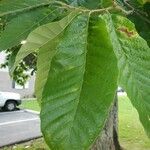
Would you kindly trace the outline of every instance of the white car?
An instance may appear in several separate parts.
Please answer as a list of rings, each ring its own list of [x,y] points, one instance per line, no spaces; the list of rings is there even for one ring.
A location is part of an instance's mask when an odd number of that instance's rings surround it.
[[[16,109],[16,105],[17,106],[21,104],[20,94],[16,93],[8,92],[0,92],[0,108],[3,108],[8,111],[12,111]]]

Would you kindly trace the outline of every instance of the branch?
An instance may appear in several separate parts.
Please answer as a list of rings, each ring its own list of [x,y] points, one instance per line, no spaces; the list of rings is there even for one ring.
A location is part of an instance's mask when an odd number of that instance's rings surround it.
[[[55,3],[61,5],[60,7],[66,9],[71,9],[78,10],[82,12],[97,13],[101,13],[109,11],[114,10],[120,11],[127,15],[129,15],[129,14],[133,12],[131,11],[127,11],[125,10],[114,2],[114,5],[106,8],[98,9],[94,9],[92,10],[84,8],[71,6],[72,5],[66,5],[68,4],[59,1],[55,1]]]

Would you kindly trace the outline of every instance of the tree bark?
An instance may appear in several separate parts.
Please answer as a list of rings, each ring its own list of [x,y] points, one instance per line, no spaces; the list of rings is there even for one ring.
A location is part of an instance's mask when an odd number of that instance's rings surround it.
[[[109,114],[109,116],[106,122],[106,124],[102,132],[92,147],[91,150],[121,150],[121,147],[118,140],[118,101],[117,94],[114,100],[114,103]]]

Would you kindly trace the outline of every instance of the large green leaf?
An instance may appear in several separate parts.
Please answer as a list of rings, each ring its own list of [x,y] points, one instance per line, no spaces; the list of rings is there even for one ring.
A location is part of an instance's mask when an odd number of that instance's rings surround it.
[[[137,110],[139,114],[140,120],[144,127],[147,132],[148,136],[150,136],[150,49],[148,46],[146,41],[140,37],[136,31],[133,23],[132,23],[127,19],[123,17],[119,16],[115,16],[111,17],[110,15],[104,15],[103,18],[105,19],[108,30],[110,34],[110,38],[112,39],[112,43],[118,60],[119,74],[119,84],[124,88],[128,95],[132,103],[135,107]]]
[[[39,27],[30,33],[26,41],[26,42],[21,48],[16,57],[16,59],[13,69],[12,67],[12,72],[13,72],[15,68],[23,58],[24,58],[31,53],[35,52],[35,51],[37,52],[49,42],[55,38],[60,34],[61,34],[66,27],[74,18],[79,12],[77,11],[73,11],[73,12],[68,15],[68,16],[61,20],[57,22],[45,24],[45,25]]]
[[[5,29],[1,34],[0,37],[0,51],[13,47],[20,44],[22,40],[25,40],[29,33],[36,28],[41,25],[45,23],[51,22],[52,21],[57,18],[58,14],[59,16],[57,9],[53,10],[50,8],[41,8],[39,9],[33,10],[26,13],[23,13],[16,17],[11,20],[6,24]]]
[[[112,49],[111,43],[107,32],[106,31],[105,25],[102,20],[95,23],[95,21],[91,22],[89,31],[88,32],[89,16],[82,14],[73,20],[73,21],[67,28],[60,39],[56,48],[57,52],[51,55],[52,59],[49,61],[50,65],[50,69],[48,69],[48,77],[43,81],[47,80],[42,95],[41,120],[41,126],[44,137],[47,143],[51,149],[64,150],[79,150],[88,149],[91,145],[96,139],[103,128],[113,101],[115,95],[115,91],[117,87],[117,63],[115,55]],[[38,67],[48,68],[41,62]],[[42,59],[44,62],[44,54]]]
[[[19,10],[27,9],[28,8],[29,10],[32,6],[36,6],[40,4],[47,3],[50,1],[48,0],[10,0],[12,1],[8,0],[1,0],[0,3],[0,15],[5,14],[9,12],[9,13],[12,12]]]

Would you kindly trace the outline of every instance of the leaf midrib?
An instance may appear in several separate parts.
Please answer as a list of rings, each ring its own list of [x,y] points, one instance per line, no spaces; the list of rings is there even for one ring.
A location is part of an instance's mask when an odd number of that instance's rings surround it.
[[[78,98],[78,102],[77,105],[73,118],[72,125],[70,129],[69,136],[69,141],[71,136],[71,131],[73,128],[76,116],[77,116],[77,111],[79,107],[81,94],[82,92],[84,81],[86,69],[86,61],[85,59],[85,64],[83,76],[82,83],[82,85],[79,92],[80,94]],[[85,55],[87,55],[88,51],[87,53],[88,39],[88,31],[90,18],[90,14],[89,12],[88,17],[86,29],[87,37],[86,36],[85,50]]]

